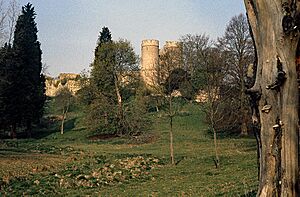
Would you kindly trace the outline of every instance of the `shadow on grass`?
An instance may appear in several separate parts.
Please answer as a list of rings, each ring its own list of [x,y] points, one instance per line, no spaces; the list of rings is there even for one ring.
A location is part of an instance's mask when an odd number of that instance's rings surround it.
[[[220,139],[255,139],[255,137],[253,133],[251,132],[249,132],[249,134],[245,136],[239,134],[241,133],[234,131],[227,131],[221,130],[223,131],[217,131],[217,138]],[[213,131],[211,129],[207,129],[204,133],[205,137],[213,139]]]
[[[32,136],[35,139],[40,139],[45,138],[52,134],[60,132],[61,121],[56,121],[54,122],[48,122],[46,127],[41,129],[40,128],[36,128]],[[68,132],[75,128],[75,123],[77,119],[78,118],[73,118],[66,121],[65,120],[64,127],[64,133]]]
[[[258,192],[253,190],[248,193],[241,196],[242,197],[256,197],[257,193]]]

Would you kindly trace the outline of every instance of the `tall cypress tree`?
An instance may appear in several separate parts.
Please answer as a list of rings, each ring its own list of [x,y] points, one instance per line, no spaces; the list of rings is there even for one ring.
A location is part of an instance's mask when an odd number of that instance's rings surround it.
[[[115,58],[114,57],[114,47],[110,31],[107,27],[103,27],[98,39],[98,43],[96,48],[95,51],[95,58],[93,63],[92,64],[92,69],[91,74],[92,84],[94,85],[98,92],[102,92],[100,93],[109,99],[110,99],[110,102],[114,100],[115,94],[113,91],[114,89],[114,75],[113,77],[114,62]]]
[[[0,49],[0,129],[6,129],[11,128],[12,137],[16,137],[16,127],[20,117],[16,107],[16,100],[19,96],[15,94],[18,87],[16,85],[17,77],[15,71],[17,64],[15,61],[14,53],[10,45],[7,44]]]
[[[17,21],[15,30],[14,34],[13,49],[17,58],[18,66],[17,70],[19,87],[17,91],[18,99],[17,104],[18,110],[21,116],[21,120],[22,124],[26,125],[29,136],[30,135],[32,123],[37,122],[40,118],[43,111],[43,107],[45,99],[45,77],[41,74],[42,66],[41,58],[42,52],[40,48],[40,43],[37,38],[37,33],[38,31],[35,19],[36,14],[33,5],[29,3],[22,7],[22,12]]]
[[[109,129],[109,132],[114,132],[115,128],[115,111],[116,95],[114,90],[115,82],[113,73],[115,57],[114,56],[114,44],[112,40],[111,33],[107,27],[103,27],[99,35],[98,40],[97,46],[95,50],[95,57],[93,62],[91,65],[91,82],[90,86],[92,91],[93,97],[88,110],[88,117],[87,121],[91,124],[88,125],[93,125],[91,129],[93,130],[97,130],[104,126],[107,129]]]

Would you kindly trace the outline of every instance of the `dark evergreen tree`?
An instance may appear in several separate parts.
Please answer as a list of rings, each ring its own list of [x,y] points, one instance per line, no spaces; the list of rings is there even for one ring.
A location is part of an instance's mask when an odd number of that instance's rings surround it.
[[[114,106],[116,99],[116,95],[114,91],[115,82],[113,73],[114,65],[114,47],[110,31],[107,27],[103,27],[98,38],[97,46],[95,50],[95,58],[91,66],[92,67],[91,74],[91,81],[90,86],[87,90],[91,91],[89,95],[91,95],[91,101],[88,107],[87,120],[92,130],[96,130],[100,129],[103,130],[103,127],[109,127],[109,125],[115,125],[114,122],[115,122],[114,111],[115,111]],[[108,132],[114,132],[114,126],[110,127],[112,128],[107,128],[111,131]]]
[[[17,105],[18,103],[18,110],[21,116],[20,119],[22,124],[26,125],[29,136],[30,135],[32,123],[39,121],[42,115],[45,98],[45,78],[41,73],[42,69],[42,65],[41,58],[42,52],[40,48],[40,42],[38,41],[37,34],[38,31],[35,19],[36,14],[33,5],[29,3],[27,5],[23,6],[21,14],[18,18],[14,34],[13,49],[16,56],[16,60],[19,65],[16,72],[18,75],[18,88],[17,92],[18,98]]]
[[[97,46],[95,50],[95,57],[94,61],[91,66],[93,66],[92,67],[91,75],[92,83],[98,91],[101,91],[103,95],[107,97],[112,98],[114,94],[111,93],[113,89],[114,85],[114,78],[113,74],[114,62],[113,44],[111,34],[108,28],[107,27],[103,27],[101,32],[100,33],[98,40]]]
[[[16,93],[18,88],[18,78],[16,74],[16,70],[18,66],[18,62],[15,61],[16,56],[11,46],[6,44],[5,46],[1,48],[0,53],[0,129],[6,130],[10,130],[10,133],[13,138],[16,137],[16,127],[19,122],[20,118],[20,113],[18,113],[18,105],[17,101],[19,97]]]
[[[100,47],[102,43],[107,43],[112,42],[112,38],[111,33],[108,27],[103,27],[101,32],[100,33],[98,40],[98,44]]]
[[[101,51],[98,50],[101,50],[101,46],[104,44],[112,43],[112,38],[111,33],[108,27],[103,27],[102,30],[99,35],[96,48],[95,49],[95,58],[94,62],[95,61],[103,58],[99,57],[99,54],[101,54]]]

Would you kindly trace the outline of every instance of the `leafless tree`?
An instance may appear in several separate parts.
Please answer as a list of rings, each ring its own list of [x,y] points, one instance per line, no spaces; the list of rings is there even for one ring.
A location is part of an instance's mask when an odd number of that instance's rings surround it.
[[[13,35],[15,28],[16,22],[19,15],[20,10],[20,6],[17,0],[11,0],[9,3],[9,5],[7,14],[8,26],[7,24],[8,32],[8,43],[12,43]]]
[[[16,1],[18,0],[11,0],[7,1],[3,0],[0,0],[0,44],[2,45],[5,43],[7,43],[11,44],[13,37],[14,30],[16,23],[16,21],[20,11],[20,7],[18,2]]]
[[[203,34],[196,34],[194,35],[190,34],[186,34],[180,38],[180,40],[182,44],[182,50],[183,64],[186,71],[193,75],[194,72],[196,68],[202,65],[205,58],[206,54],[212,43],[207,35]]]
[[[161,51],[159,64],[156,68],[152,76],[154,81],[158,82],[153,84],[150,88],[152,92],[152,97],[156,97],[154,98],[157,99],[157,102],[164,103],[166,104],[166,111],[165,111],[169,121],[169,134],[170,160],[172,165],[176,164],[175,163],[174,148],[174,136],[173,125],[175,116],[178,111],[178,107],[173,100],[175,95],[174,89],[172,86],[171,76],[173,70],[183,67],[182,60],[182,49],[180,44],[176,47],[165,48]]]
[[[248,22],[246,18],[243,14],[241,14],[232,18],[226,28],[224,36],[218,39],[217,45],[227,57],[227,61],[230,66],[227,79],[228,83],[233,86],[237,86],[239,91],[239,97],[238,95],[239,103],[239,116],[241,116],[241,135],[248,135],[247,127],[248,123],[247,119],[248,115],[248,105],[247,98],[245,93],[246,87],[246,75],[248,68],[249,64],[253,63],[254,59],[254,49],[252,40],[249,29]]]
[[[223,54],[218,48],[211,47],[207,53],[201,67],[198,68],[196,72],[196,76],[200,81],[199,86],[202,92],[203,101],[200,103],[201,109],[206,115],[207,120],[210,128],[213,133],[214,144],[215,156],[214,160],[216,168],[219,168],[220,164],[218,148],[217,137],[217,132],[223,127],[223,123],[227,109],[225,104],[230,97],[229,93],[232,87],[226,85],[226,78],[228,70],[228,65],[224,60]]]
[[[6,29],[6,21],[8,13],[7,8],[6,10],[5,2],[4,0],[0,0],[0,44],[3,45],[5,43],[7,34]]]

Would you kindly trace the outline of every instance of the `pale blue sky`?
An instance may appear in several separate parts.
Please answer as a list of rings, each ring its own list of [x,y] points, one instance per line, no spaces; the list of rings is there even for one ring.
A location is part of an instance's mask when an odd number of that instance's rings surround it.
[[[176,40],[181,36],[189,33],[194,34],[206,33],[213,39],[223,34],[227,23],[233,16],[245,12],[243,0],[31,0],[37,14],[36,21],[38,25],[39,33],[39,38],[43,52],[43,62],[49,66],[48,71],[52,76],[56,76],[59,72],[73,72],[78,73],[82,70],[88,68],[93,59],[94,51],[99,32],[103,26],[107,26],[111,30],[113,39],[124,38],[130,40],[137,54],[140,54],[140,44],[142,39],[159,39],[161,47],[166,40]],[[25,5],[29,0],[19,0],[21,5]]]

